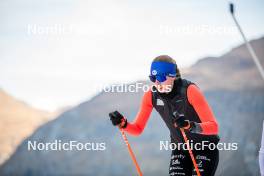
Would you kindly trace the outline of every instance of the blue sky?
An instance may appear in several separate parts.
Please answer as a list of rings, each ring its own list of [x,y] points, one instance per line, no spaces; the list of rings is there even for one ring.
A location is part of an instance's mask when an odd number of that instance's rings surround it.
[[[156,55],[167,54],[175,58],[180,68],[187,67],[194,63],[199,59],[208,56],[219,56],[228,51],[233,47],[243,42],[228,12],[228,1],[223,0],[215,1],[206,0],[202,1],[192,0],[183,1],[167,0],[124,1],[118,0],[81,1],[73,0],[48,0],[44,1],[36,0],[5,0],[0,2],[0,18],[1,22],[0,35],[0,87],[16,97],[36,107],[48,110],[53,110],[59,107],[77,104],[88,99],[98,92],[93,88],[99,85],[121,82],[130,82],[140,79],[146,79],[148,75],[150,62]],[[246,0],[242,1],[235,1],[237,18],[241,25],[246,35],[250,39],[258,38],[264,35],[263,15],[264,11],[264,2],[260,0]]]

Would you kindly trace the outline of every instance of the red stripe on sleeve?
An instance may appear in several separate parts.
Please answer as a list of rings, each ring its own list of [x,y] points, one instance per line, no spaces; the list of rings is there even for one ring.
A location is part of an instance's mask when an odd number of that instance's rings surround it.
[[[152,93],[150,89],[149,91],[145,93],[142,100],[140,109],[134,121],[131,123],[128,122],[127,127],[123,130],[130,134],[136,136],[141,134],[144,129],[149,118],[153,108],[152,101]]]
[[[202,129],[202,134],[211,135],[219,134],[218,133],[218,124],[212,111],[204,96],[201,92],[198,87],[194,85],[190,85],[187,90],[187,96],[188,100],[195,110],[199,117],[201,121],[201,123],[199,123]]]

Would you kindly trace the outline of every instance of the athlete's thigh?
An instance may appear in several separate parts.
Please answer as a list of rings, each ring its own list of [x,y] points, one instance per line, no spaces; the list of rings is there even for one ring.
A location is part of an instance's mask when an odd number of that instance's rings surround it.
[[[218,165],[219,159],[219,151],[217,150],[212,150],[206,149],[208,150],[194,151],[197,164],[200,172],[202,176],[212,176],[214,175]],[[193,176],[195,176],[197,175],[195,170],[193,170]]]
[[[177,176],[181,175],[186,176],[190,176],[192,175],[192,171],[193,165],[192,167],[192,162],[188,153],[188,151],[178,150],[173,150],[171,156],[170,166],[169,171],[169,175],[172,176]]]

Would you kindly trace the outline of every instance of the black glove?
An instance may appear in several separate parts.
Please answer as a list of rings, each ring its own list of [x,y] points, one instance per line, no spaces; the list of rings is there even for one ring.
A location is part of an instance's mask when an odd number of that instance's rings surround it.
[[[127,121],[122,114],[121,115],[118,111],[114,111],[114,112],[109,113],[110,120],[111,120],[113,125],[115,126],[119,125],[124,121],[125,121],[125,125],[122,126],[122,128],[125,128],[127,125]]]
[[[178,128],[181,128],[188,129],[192,128],[193,124],[194,123],[191,123],[188,119],[187,121],[184,115],[185,114],[179,114],[178,112],[174,112],[173,115],[174,122]]]

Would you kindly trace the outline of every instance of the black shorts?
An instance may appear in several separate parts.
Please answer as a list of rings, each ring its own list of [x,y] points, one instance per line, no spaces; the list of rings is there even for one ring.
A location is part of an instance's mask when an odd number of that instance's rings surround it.
[[[169,175],[172,176],[180,176],[178,175],[185,176],[195,176],[197,175],[192,161],[188,150],[173,150],[171,156],[170,166],[169,171]],[[219,159],[219,151],[218,149],[212,150],[207,149],[203,150],[193,150],[194,157],[198,166],[201,176],[214,176],[216,170],[218,165]]]

